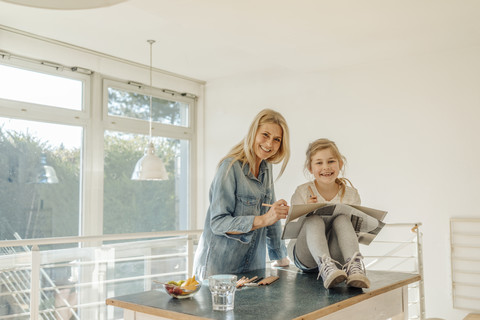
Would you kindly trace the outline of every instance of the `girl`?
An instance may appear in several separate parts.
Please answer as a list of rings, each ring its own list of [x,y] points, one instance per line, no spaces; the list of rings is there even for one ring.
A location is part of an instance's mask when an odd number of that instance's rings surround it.
[[[362,256],[359,251],[359,245],[356,233],[349,218],[345,215],[338,215],[326,226],[326,220],[318,215],[306,216],[301,217],[303,225],[296,241],[293,242],[293,259],[297,267],[305,272],[318,272],[323,279],[324,287],[328,289],[346,280],[349,287],[368,288],[370,283],[366,275]],[[360,197],[357,191],[346,178],[339,178],[339,174],[342,170],[346,160],[340,153],[335,143],[327,139],[318,139],[309,145],[306,154],[305,170],[313,174],[314,180],[298,186],[291,200],[291,204],[300,204],[321,202],[326,203],[341,203],[355,205],[360,205]],[[346,262],[343,266],[337,261]]]
[[[281,228],[280,219],[285,219],[289,209],[285,200],[275,200],[272,170],[272,163],[283,162],[280,172],[280,176],[285,169],[290,155],[288,126],[282,115],[270,109],[264,109],[257,115],[251,125],[246,137],[239,143],[221,160],[210,189],[210,205],[207,213],[203,232],[198,245],[194,261],[194,271],[198,278],[203,279],[211,275],[218,274],[240,273],[252,270],[265,268],[267,247],[271,260],[276,260],[275,266],[284,266],[289,264],[286,247],[281,237]],[[262,203],[274,204],[269,208],[263,207]]]

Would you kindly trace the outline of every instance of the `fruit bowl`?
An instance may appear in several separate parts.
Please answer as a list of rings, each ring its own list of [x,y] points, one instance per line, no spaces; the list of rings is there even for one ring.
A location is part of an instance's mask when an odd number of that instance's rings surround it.
[[[163,284],[163,287],[166,293],[170,295],[172,297],[178,299],[184,299],[193,297],[200,289],[202,285],[200,281],[196,281],[199,283],[195,285],[195,286],[191,288],[192,290],[187,289],[183,287],[172,284],[167,283]]]

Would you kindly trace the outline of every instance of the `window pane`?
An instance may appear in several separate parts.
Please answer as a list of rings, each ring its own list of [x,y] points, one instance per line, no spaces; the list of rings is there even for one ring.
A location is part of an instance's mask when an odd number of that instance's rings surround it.
[[[0,65],[0,98],[38,104],[75,110],[82,110],[82,98],[83,86],[82,81],[60,77],[3,65]]]
[[[190,160],[189,149],[189,142],[185,140],[157,137],[153,138],[156,154],[163,160],[170,180],[160,181],[133,181],[131,177],[136,163],[143,155],[144,150],[148,142],[148,136],[110,132],[105,132],[104,201],[104,234],[144,232],[175,230],[184,230],[188,228],[187,222],[189,197],[187,183],[189,174],[188,165]]]
[[[150,120],[150,96],[131,92],[124,91],[112,88],[108,88],[109,101],[108,106],[108,115],[145,120]],[[152,99],[152,121],[171,125],[187,127],[189,126],[188,112],[189,106],[187,103],[154,97]]]
[[[1,239],[56,237],[78,235],[79,231],[80,163],[80,154],[82,139],[82,128],[78,127],[0,118],[0,235]]]

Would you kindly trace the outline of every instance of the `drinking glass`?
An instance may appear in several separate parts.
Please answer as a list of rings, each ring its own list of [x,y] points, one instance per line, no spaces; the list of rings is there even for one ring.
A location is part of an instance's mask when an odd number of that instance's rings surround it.
[[[212,296],[212,304],[213,310],[225,311],[234,310],[234,299],[236,287],[237,277],[236,275],[226,274],[221,274],[219,275],[213,275],[208,278],[209,288],[211,292]]]

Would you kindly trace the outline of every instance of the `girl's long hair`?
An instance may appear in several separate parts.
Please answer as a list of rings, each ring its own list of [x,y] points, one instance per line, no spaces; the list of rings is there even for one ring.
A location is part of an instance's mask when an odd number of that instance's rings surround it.
[[[254,170],[256,161],[256,155],[254,149],[255,140],[259,127],[265,124],[278,124],[282,130],[282,137],[280,146],[276,154],[265,160],[275,164],[283,161],[281,169],[278,176],[279,178],[283,173],[289,160],[290,155],[289,132],[288,126],[284,117],[279,113],[270,109],[264,109],[257,114],[250,126],[247,134],[244,139],[234,146],[227,155],[220,160],[219,165],[227,158],[233,158],[229,166],[228,171],[234,163],[239,160],[242,164],[242,169],[248,162],[250,170]]]

